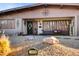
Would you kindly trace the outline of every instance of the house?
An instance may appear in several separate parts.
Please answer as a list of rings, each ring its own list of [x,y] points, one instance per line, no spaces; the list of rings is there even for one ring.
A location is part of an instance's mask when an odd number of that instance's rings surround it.
[[[35,4],[28,6],[24,6],[16,8],[14,8],[6,10],[0,11],[0,30],[4,30],[6,32],[4,33],[15,35],[15,34],[30,35],[59,35],[74,36],[78,36],[79,34],[79,25],[78,27],[79,23],[79,4]]]

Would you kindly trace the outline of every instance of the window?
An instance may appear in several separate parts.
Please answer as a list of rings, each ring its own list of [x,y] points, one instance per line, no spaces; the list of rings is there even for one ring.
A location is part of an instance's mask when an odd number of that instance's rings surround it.
[[[14,29],[15,27],[15,20],[0,20],[0,29]]]
[[[44,31],[49,31],[50,30],[49,27],[49,22],[43,22],[43,27]]]
[[[68,31],[69,23],[69,21],[65,20],[67,21],[63,20],[65,21],[61,20],[60,21],[58,20],[54,21],[44,21],[43,24],[43,30],[46,31],[55,31],[53,30],[62,31]]]

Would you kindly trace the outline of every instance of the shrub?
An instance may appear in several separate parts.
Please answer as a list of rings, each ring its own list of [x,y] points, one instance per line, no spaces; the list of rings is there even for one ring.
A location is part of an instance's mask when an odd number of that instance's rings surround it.
[[[0,38],[0,55],[3,56],[7,55],[10,51],[10,43],[8,39],[10,39],[4,35],[3,34]]]
[[[50,45],[57,44],[59,43],[59,40],[56,38],[52,36],[53,37],[48,37],[44,39],[43,38],[43,43],[52,44]]]

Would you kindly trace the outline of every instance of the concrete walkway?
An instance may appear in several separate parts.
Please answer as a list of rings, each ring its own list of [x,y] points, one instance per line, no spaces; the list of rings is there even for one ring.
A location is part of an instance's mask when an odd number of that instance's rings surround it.
[[[30,35],[28,36],[14,36],[10,37],[11,46],[13,47],[17,46],[16,47],[24,45],[34,44],[37,43],[42,42],[44,38],[51,37],[51,35],[45,35],[47,36],[38,35],[40,36],[36,35]],[[79,48],[79,37],[73,36],[53,36],[60,40],[61,43],[66,45],[69,46],[76,48]]]

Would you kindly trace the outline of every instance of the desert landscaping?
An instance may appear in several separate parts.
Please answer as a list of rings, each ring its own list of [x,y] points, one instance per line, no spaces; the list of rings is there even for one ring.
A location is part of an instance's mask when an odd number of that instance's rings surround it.
[[[13,36],[9,38],[10,44],[10,50],[12,50],[8,53],[7,54],[6,56],[30,56],[28,55],[28,51],[30,48],[34,48],[37,49],[38,53],[37,56],[79,56],[79,42],[78,38],[74,38],[73,36],[73,38],[69,37],[65,37],[59,36],[60,37],[46,36]],[[57,39],[56,40],[56,41],[52,39],[51,38]],[[6,55],[1,55],[4,56]]]
[[[47,4],[37,3],[35,4],[26,6],[26,5],[19,7],[8,9],[0,11],[0,56],[79,56],[79,25],[78,27],[79,23],[79,4],[61,4],[63,3],[57,4]]]

